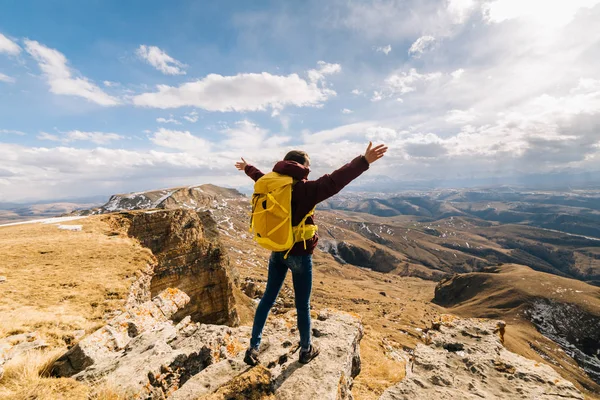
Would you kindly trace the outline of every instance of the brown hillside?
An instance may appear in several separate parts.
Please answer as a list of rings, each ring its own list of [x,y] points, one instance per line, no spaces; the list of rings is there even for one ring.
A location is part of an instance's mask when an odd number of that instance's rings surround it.
[[[461,316],[488,318],[501,318],[508,322],[505,338],[507,349],[532,359],[547,363],[564,376],[573,379],[590,394],[600,394],[598,353],[600,340],[600,288],[575,280],[535,271],[527,267],[519,265],[504,265],[489,268],[484,272],[462,274],[441,282],[436,287],[434,302],[448,308],[451,312]],[[581,367],[587,370],[587,375]]]

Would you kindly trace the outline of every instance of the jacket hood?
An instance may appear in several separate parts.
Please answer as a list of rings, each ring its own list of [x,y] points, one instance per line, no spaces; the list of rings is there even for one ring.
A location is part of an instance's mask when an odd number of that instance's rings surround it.
[[[300,180],[306,179],[310,171],[310,169],[294,161],[278,161],[273,168],[273,172],[279,173],[285,175],[290,176],[295,179]]]

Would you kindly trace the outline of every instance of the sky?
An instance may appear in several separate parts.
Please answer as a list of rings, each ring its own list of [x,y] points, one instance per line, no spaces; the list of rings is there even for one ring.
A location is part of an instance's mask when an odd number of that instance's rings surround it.
[[[185,1],[7,0],[0,3],[0,202],[34,201],[101,195],[207,183],[233,187],[250,186],[248,178],[233,167],[240,157],[266,171],[290,149],[306,150],[311,158],[311,178],[329,173],[364,152],[369,142],[388,144],[389,152],[360,179],[391,178],[400,190],[402,181],[482,179],[537,174],[600,172],[600,0],[429,0]]]

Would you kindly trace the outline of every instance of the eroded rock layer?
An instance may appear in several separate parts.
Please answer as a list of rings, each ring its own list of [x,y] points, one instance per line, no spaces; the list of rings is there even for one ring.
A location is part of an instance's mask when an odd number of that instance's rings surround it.
[[[193,321],[216,324],[237,325],[239,321],[233,295],[233,289],[228,259],[214,232],[206,229],[202,221],[209,217],[192,210],[177,209],[121,213],[130,223],[128,234],[139,240],[142,245],[150,249],[156,258],[157,262],[150,285],[150,295],[153,297],[167,288],[178,288],[188,294],[191,300],[186,306],[172,317],[176,322],[189,314]]]

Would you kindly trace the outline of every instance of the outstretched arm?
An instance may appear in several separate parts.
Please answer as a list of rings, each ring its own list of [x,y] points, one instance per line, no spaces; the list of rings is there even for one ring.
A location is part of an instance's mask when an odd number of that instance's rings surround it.
[[[256,181],[264,175],[260,170],[253,166],[249,164],[242,158],[241,157],[242,162],[238,162],[234,165],[238,170],[242,170],[250,177],[255,181]]]
[[[310,181],[306,183],[307,196],[315,205],[338,193],[343,188],[369,168],[369,165],[383,157],[388,148],[384,145],[379,145],[373,148],[370,142],[365,154],[357,157],[347,164],[338,169],[331,174],[327,174],[314,181]]]

